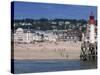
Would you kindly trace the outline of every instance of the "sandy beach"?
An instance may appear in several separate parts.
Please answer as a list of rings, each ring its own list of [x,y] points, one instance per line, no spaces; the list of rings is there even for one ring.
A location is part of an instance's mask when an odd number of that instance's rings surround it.
[[[14,44],[14,49],[12,49],[12,54],[15,54],[13,55],[12,55],[12,59],[24,60],[25,59],[39,60],[50,59],[80,59],[81,46],[81,42],[56,42],[58,43],[50,42],[39,42],[41,43],[29,44]],[[14,55],[14,59],[13,57]]]

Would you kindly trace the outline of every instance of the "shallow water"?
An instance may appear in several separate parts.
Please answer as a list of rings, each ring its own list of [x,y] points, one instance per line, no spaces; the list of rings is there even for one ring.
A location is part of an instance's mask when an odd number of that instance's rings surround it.
[[[60,71],[75,70],[90,69],[96,69],[97,68],[97,64],[95,63],[87,62],[83,62],[79,60],[39,60],[41,61],[35,60],[14,60],[14,73],[18,73],[16,74],[23,73],[27,73],[42,72],[56,71]],[[13,63],[13,60],[12,61]]]

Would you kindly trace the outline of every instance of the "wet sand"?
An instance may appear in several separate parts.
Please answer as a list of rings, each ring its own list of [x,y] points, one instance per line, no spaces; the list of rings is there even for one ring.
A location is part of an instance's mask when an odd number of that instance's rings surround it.
[[[38,60],[53,59],[71,59],[69,60],[73,59],[71,60],[76,59],[80,59],[81,46],[81,42],[55,42],[57,43],[51,42],[39,42],[41,43],[29,44],[14,44],[14,52],[12,54],[14,53],[15,54],[11,56],[13,57],[13,56],[15,57],[11,59],[15,59],[22,60],[28,59],[31,60],[29,59],[34,60]]]

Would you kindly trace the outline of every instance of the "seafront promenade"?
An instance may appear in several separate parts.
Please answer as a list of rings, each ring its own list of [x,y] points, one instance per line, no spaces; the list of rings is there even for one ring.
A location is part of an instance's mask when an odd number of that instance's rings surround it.
[[[14,44],[14,49],[12,49],[12,51],[14,55],[12,55],[12,60],[14,56],[14,59],[21,60],[26,60],[24,59],[33,60],[37,60],[52,59],[67,59],[71,60],[76,59],[74,60],[79,59],[80,59],[81,46],[81,42],[54,42],[56,43],[52,42],[37,42],[33,44]]]

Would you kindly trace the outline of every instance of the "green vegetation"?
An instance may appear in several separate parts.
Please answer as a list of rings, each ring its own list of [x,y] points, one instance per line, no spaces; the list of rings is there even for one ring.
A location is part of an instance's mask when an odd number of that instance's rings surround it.
[[[83,29],[80,29],[84,32],[86,28],[87,21],[82,19],[81,20],[71,19],[49,19],[45,18],[37,19],[30,19],[26,18],[28,19],[18,19],[14,20],[14,22],[11,22],[15,24],[12,24],[12,29],[14,25],[14,29],[17,29],[19,27],[27,29],[30,28],[28,29],[40,30],[44,30],[42,31],[48,30],[52,30],[56,29],[57,30],[72,29],[79,29],[80,27]],[[28,25],[29,24],[31,25]]]

